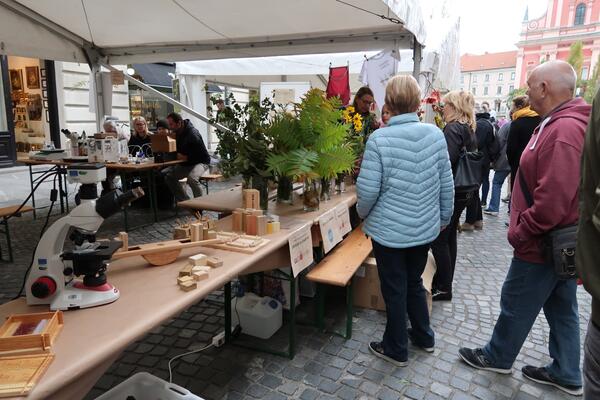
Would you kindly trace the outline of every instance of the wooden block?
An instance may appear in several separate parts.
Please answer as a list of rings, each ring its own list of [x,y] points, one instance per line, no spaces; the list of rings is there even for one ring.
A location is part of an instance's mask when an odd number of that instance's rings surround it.
[[[191,256],[188,258],[192,267],[195,266],[205,266],[206,264],[207,256],[203,254],[196,254],[198,255]],[[191,267],[190,270],[191,272]]]
[[[187,292],[193,290],[197,288],[197,284],[194,280],[190,280],[180,284],[179,285],[181,289]]]
[[[209,230],[215,230],[216,226],[215,224],[215,220],[211,219],[210,219],[206,222],[208,222],[208,226]]]
[[[252,215],[258,216],[262,216],[264,215],[263,210],[259,209],[256,209],[252,210]]]
[[[204,271],[193,272],[192,276],[195,281],[201,281],[209,278],[209,273],[205,271]]]
[[[173,234],[173,238],[176,239],[185,239],[190,237],[190,228],[188,227],[178,227],[174,229]]]
[[[209,230],[208,227],[205,226],[203,229],[203,234],[202,232],[203,240],[207,240],[208,238],[208,234]]]
[[[190,276],[192,272],[192,269],[193,265],[189,264],[185,266],[179,271],[179,277],[188,276]]]
[[[273,232],[271,233],[276,233],[280,231],[280,222],[278,221],[274,221],[270,223],[274,226],[272,228]]]
[[[202,240],[203,240],[203,238],[201,234],[201,224],[199,223],[193,223],[195,224],[191,224],[191,240],[192,242],[196,242]]]
[[[254,215],[247,215],[246,220],[246,228],[245,233],[249,235],[256,235],[257,233],[257,219],[258,217]]]
[[[259,216],[257,216],[257,235],[259,236],[263,236],[267,234],[267,227],[266,229],[267,221],[267,217],[263,215]]]
[[[207,259],[207,263],[209,267],[216,268],[221,267],[223,264],[222,260],[216,257],[210,257]]]
[[[207,237],[206,239],[216,239],[217,237],[217,232],[214,230],[208,230]]]
[[[186,282],[191,281],[194,279],[190,276],[181,276],[177,278],[177,282],[179,286],[180,285]]]
[[[122,242],[122,246],[121,249],[125,251],[127,251],[129,247],[128,244],[128,233],[126,232],[119,232],[119,238]]]
[[[247,190],[243,190],[243,200],[244,208],[260,209],[260,194],[258,190],[254,189],[245,189]]]
[[[194,266],[192,269],[192,274],[196,272],[208,272],[212,270],[212,267],[210,266]]]
[[[232,231],[235,232],[241,232],[243,229],[243,213],[240,211],[235,210],[232,214]]]
[[[273,232],[273,226],[274,226],[272,221],[270,222],[268,222],[267,225],[266,230],[267,228],[267,234],[272,234]]]

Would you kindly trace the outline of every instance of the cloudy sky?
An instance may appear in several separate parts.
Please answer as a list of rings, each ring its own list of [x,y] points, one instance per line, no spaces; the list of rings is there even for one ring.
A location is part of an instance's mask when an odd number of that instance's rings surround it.
[[[432,14],[445,18],[460,17],[461,25],[460,39],[461,43],[461,54],[467,53],[481,54],[485,52],[495,52],[513,50],[517,49],[514,45],[518,40],[525,9],[529,5],[529,17],[533,19],[544,14],[549,0],[421,0],[425,20]],[[430,26],[427,35],[434,39],[436,35]]]

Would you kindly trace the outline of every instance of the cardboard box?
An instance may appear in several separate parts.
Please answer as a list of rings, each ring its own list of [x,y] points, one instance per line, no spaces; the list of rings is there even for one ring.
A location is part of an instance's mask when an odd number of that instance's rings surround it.
[[[177,151],[176,146],[176,142],[175,138],[169,135],[161,134],[154,134],[150,136],[151,142],[151,146],[153,153],[157,153],[161,152],[168,153]]]
[[[385,305],[380,288],[380,282],[375,258],[369,257],[359,269],[353,279],[353,292],[354,306],[364,308],[385,311]],[[427,303],[430,315],[432,308],[432,299],[431,292],[432,282],[436,269],[435,261],[431,252],[429,252],[428,261],[422,276],[424,286],[426,290]]]

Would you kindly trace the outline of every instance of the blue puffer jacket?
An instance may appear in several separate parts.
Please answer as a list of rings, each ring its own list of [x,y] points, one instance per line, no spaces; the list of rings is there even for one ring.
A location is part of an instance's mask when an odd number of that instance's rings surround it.
[[[376,130],[368,140],[362,162],[357,184],[358,201],[357,210],[360,217],[366,220],[363,227],[364,232],[379,244],[393,248],[407,248],[430,243],[439,235],[440,225],[449,225],[453,210],[454,185],[446,142],[442,132],[435,125],[420,123],[416,113],[397,115],[391,118],[387,127]]]

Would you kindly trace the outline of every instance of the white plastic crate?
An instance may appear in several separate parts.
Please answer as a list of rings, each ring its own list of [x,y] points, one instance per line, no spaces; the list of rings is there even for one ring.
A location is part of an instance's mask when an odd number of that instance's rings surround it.
[[[96,398],[96,400],[203,400],[202,398],[193,394],[183,387],[169,383],[153,375],[146,372],[139,372],[113,388],[101,396]]]

